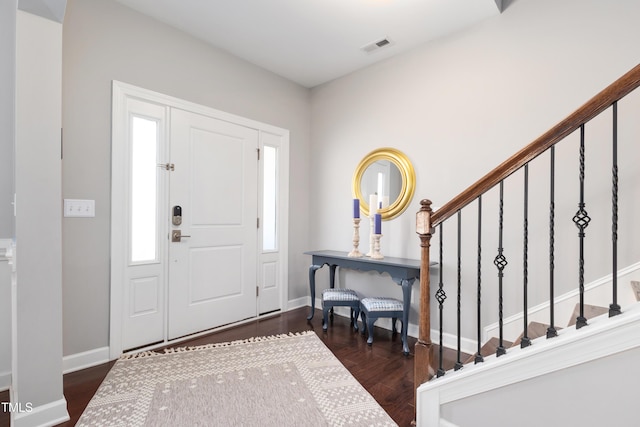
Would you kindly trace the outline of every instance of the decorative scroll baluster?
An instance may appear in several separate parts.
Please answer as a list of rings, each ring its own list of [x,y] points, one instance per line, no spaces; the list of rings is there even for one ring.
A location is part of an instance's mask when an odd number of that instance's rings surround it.
[[[461,211],[458,209],[457,216],[457,229],[458,233],[457,238],[457,309],[457,359],[453,369],[457,371],[463,367],[461,360]]]
[[[557,337],[557,331],[555,327],[554,313],[555,309],[554,292],[554,271],[555,267],[554,263],[555,239],[555,145],[550,147],[550,205],[549,228],[549,273],[550,295],[550,325],[547,329],[547,338]]]
[[[585,230],[591,219],[585,209],[584,196],[585,164],[585,128],[583,123],[580,127],[580,170],[579,174],[580,186],[580,196],[579,209],[572,219],[579,230],[579,306],[579,315],[576,320],[576,330],[587,325],[587,320],[584,316],[584,244]]]
[[[609,308],[609,318],[621,313],[621,308],[617,301],[618,292],[617,281],[617,243],[618,237],[617,233],[618,227],[618,187],[617,138],[617,101],[613,103],[613,139],[612,143],[613,147],[612,162],[612,288],[613,298],[612,303]]]
[[[443,226],[442,222],[439,226],[439,281],[438,290],[435,295],[436,299],[439,304],[439,367],[437,371],[437,377],[445,376],[445,371],[443,367],[443,304],[446,299],[446,294],[443,288]]]
[[[477,352],[474,361],[475,364],[480,363],[484,361],[481,351],[481,241],[482,219],[482,197],[481,194],[478,198],[478,228],[477,251]]]
[[[494,264],[498,268],[499,302],[498,300],[499,318],[499,344],[496,350],[497,357],[504,355],[506,351],[503,340],[503,286],[503,271],[508,263],[503,253],[503,225],[504,211],[503,207],[504,195],[504,182],[502,179],[499,186],[500,190],[499,217],[499,243],[498,254],[494,260]]]
[[[524,305],[523,312],[524,325],[523,334],[521,341],[521,348],[525,348],[531,344],[530,338],[528,336],[528,198],[529,184],[528,169],[529,165],[525,163],[524,170],[524,215],[523,226],[524,230],[523,243],[523,292],[524,296],[523,305]]]

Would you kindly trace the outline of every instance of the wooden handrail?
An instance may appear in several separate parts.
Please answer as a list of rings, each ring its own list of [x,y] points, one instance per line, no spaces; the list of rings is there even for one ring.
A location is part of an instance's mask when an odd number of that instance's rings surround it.
[[[431,219],[431,226],[434,228],[461,209],[532,160],[575,131],[582,125],[594,118],[603,111],[635,89],[640,86],[640,63],[615,82],[599,93],[573,113],[553,127],[548,131],[508,159],[432,214]]]

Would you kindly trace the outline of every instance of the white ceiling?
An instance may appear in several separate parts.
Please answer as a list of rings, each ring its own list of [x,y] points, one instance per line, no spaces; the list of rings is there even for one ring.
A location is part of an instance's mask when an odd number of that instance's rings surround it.
[[[226,51],[306,87],[311,87],[321,84],[461,29],[500,12],[502,0],[116,0],[127,6],[188,33]],[[385,47],[368,53],[361,48],[385,38],[392,42]]]

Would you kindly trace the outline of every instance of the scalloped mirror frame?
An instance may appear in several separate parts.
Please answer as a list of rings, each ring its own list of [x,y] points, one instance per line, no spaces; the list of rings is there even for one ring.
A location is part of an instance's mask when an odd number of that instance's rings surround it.
[[[360,209],[365,216],[369,216],[370,212],[370,207],[368,203],[368,198],[363,197],[362,190],[362,177],[369,166],[378,161],[383,160],[391,161],[399,170],[402,177],[402,186],[398,198],[394,201],[389,203],[389,206],[382,208],[380,212],[383,220],[390,220],[400,215],[407,208],[411,201],[415,191],[415,171],[408,157],[402,152],[396,149],[388,147],[384,147],[371,152],[364,157],[355,170],[352,180],[352,187],[353,197],[360,199]]]

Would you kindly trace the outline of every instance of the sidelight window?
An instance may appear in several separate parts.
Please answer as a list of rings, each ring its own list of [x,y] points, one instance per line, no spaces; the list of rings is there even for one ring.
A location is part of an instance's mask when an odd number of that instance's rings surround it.
[[[263,251],[272,251],[277,250],[277,195],[277,188],[278,152],[276,147],[269,146],[265,145],[263,151],[264,151],[263,174],[263,225],[262,229],[263,233]]]
[[[131,120],[131,198],[130,202],[131,210],[131,262],[138,263],[158,260],[158,251],[157,238],[158,232],[157,215],[158,171],[157,162],[158,136],[158,122],[153,119],[133,116]]]

